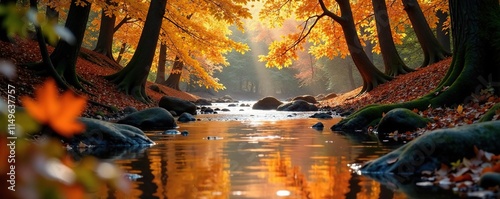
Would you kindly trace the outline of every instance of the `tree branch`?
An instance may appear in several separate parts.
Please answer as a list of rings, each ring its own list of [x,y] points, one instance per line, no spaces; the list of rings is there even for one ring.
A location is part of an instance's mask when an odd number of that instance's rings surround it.
[[[345,20],[341,17],[338,16],[329,10],[328,9],[325,4],[323,0],[318,0],[321,7],[324,13],[324,15],[326,15],[330,17],[334,20],[339,23],[343,23]]]

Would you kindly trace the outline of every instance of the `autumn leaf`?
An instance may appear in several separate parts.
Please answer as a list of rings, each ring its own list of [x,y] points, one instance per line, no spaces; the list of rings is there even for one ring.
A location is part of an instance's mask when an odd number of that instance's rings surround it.
[[[463,113],[463,106],[462,105],[458,105],[457,110],[458,113],[461,114]]]
[[[460,159],[455,162],[453,162],[451,163],[452,169],[454,169],[458,168],[461,164],[461,160]]]
[[[36,100],[26,96],[20,98],[28,113],[41,124],[46,124],[59,134],[66,137],[71,137],[73,134],[82,132],[85,128],[83,124],[76,119],[81,114],[85,107],[86,103],[86,98],[77,96],[71,91],[67,91],[60,96],[58,93],[56,84],[53,79],[48,79],[42,87],[36,88],[35,95]]]

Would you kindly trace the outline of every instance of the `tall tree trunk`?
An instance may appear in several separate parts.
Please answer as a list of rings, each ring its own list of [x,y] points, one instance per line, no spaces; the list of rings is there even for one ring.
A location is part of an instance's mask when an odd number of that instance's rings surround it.
[[[51,7],[48,4],[46,7],[46,17],[51,23],[56,24],[58,23],[59,17],[59,13],[56,9]],[[50,45],[54,45],[57,44],[58,40],[55,40],[57,41],[53,43],[49,43]],[[50,2],[53,0],[48,1]]]
[[[392,37],[392,33],[391,29],[386,5],[385,0],[372,0],[375,16],[376,25],[378,38],[382,56],[384,61],[385,74],[391,76],[396,76],[400,74],[405,74],[414,70],[408,67],[407,67],[399,55],[397,51]]]
[[[500,41],[495,38],[500,38],[500,6],[497,0],[451,0],[449,1],[453,42],[453,59],[450,67],[447,73],[435,90],[424,96],[415,100],[399,104],[394,104],[375,106],[374,105],[368,106],[354,113],[330,128],[333,130],[339,130],[351,132],[356,130],[365,128],[372,122],[380,118],[382,114],[399,107],[422,110],[426,109],[430,106],[435,107],[458,104],[467,103],[471,100],[470,94],[478,92],[482,89],[492,86],[497,89],[500,89],[500,59]]]
[[[417,0],[402,0],[405,10],[411,22],[415,32],[424,54],[424,60],[421,66],[423,67],[440,61],[451,55],[450,52],[445,50],[441,45],[434,35],[428,24],[422,11],[419,5]]]
[[[443,10],[438,10],[436,14],[439,20],[438,21],[436,28],[436,35],[437,39],[442,46],[445,51],[451,52],[451,45],[450,38],[449,29],[443,30],[444,24],[446,22],[448,15],[449,14],[442,11]]]
[[[157,68],[157,74],[156,78],[155,83],[160,84],[164,84],[165,82],[165,71],[167,56],[167,44],[162,42],[160,46],[159,58]]]
[[[72,0],[66,21],[65,25],[73,34],[75,38],[75,44],[70,44],[60,39],[50,57],[55,68],[58,72],[65,80],[69,84],[73,86],[78,89],[84,89],[79,80],[79,78],[76,73],[76,63],[83,40],[90,11],[91,7],[90,2],[84,1],[87,4],[84,6],[80,6],[76,5],[76,0]]]
[[[3,16],[0,16],[0,39],[1,41],[10,42],[10,39],[7,30],[4,26],[3,24],[4,22],[5,16],[1,15]],[[5,7],[15,4],[16,4],[17,1],[15,0],[4,0],[0,1],[0,6]]]
[[[369,59],[367,55],[364,51],[357,33],[350,5],[349,0],[337,0],[341,12],[341,16],[336,15],[327,9],[323,1],[324,0],[318,0],[325,14],[340,24],[343,30],[344,36],[348,46],[348,49],[355,64],[355,65],[360,73],[363,80],[363,87],[360,94],[370,91],[374,88],[380,84],[384,83],[391,80],[392,78],[379,71]]]
[[[46,18],[55,23],[57,23],[59,19],[59,13],[56,9],[51,7],[47,5],[46,8]]]
[[[127,66],[120,71],[107,77],[105,77],[117,85],[119,90],[124,91],[126,94],[131,95],[135,98],[143,102],[151,102],[145,91],[145,86],[154,56],[156,46],[159,36],[163,17],[166,7],[166,0],[152,0],[149,7],[146,19],[137,48],[133,56]]]
[[[180,58],[176,56],[173,66],[171,70],[170,74],[165,83],[165,85],[176,90],[180,90],[179,85],[181,77],[184,64],[180,59]]]
[[[50,57],[43,34],[40,26],[35,26],[35,30],[37,39],[42,57],[42,62],[45,63],[46,68],[45,68],[49,75],[53,77],[58,85],[59,86],[64,89],[70,88],[69,87],[59,74],[57,72],[53,65],[51,60]],[[36,14],[37,13],[38,13],[37,1],[35,0],[30,0],[30,9],[34,10]]]
[[[99,34],[96,46],[94,50],[94,51],[104,55],[105,56],[112,60],[114,60],[112,53],[113,36],[114,32],[114,25],[116,21],[116,17],[113,13],[109,16],[105,14],[105,9],[103,8],[101,12],[101,21]],[[106,4],[109,5],[117,5],[117,3],[115,2],[111,2],[111,0],[106,0]]]
[[[120,48],[119,53],[117,57],[116,62],[120,64],[122,58],[125,51],[127,47],[127,43],[122,43],[121,47]]]
[[[60,39],[57,44],[54,50],[50,56],[50,60],[57,73],[67,84],[79,89],[85,90],[79,81],[82,80],[76,73],[76,64],[82,43],[90,11],[91,4],[84,0],[85,6],[79,6],[75,4],[76,0],[72,0],[66,21],[65,26],[68,30],[72,32],[75,39],[74,42],[70,44],[66,41]],[[46,70],[51,67],[51,63],[47,61],[49,59],[42,54],[43,62],[32,66],[40,70]],[[55,77],[53,78],[57,79],[60,77]]]

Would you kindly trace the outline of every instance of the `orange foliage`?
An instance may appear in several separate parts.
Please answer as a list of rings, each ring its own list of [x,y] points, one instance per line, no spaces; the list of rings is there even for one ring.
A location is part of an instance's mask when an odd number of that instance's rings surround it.
[[[72,91],[67,91],[60,96],[59,96],[56,83],[53,79],[48,79],[43,86],[36,89],[36,100],[25,96],[21,97],[24,106],[29,114],[40,123],[48,125],[59,134],[66,137],[70,137],[75,133],[79,133],[83,131],[85,127],[81,122],[77,121],[77,117],[81,114],[85,107],[86,103],[86,98],[84,97],[76,96]]]

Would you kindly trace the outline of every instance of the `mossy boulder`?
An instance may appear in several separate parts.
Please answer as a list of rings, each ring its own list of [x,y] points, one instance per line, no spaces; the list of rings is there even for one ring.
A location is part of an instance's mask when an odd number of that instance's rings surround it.
[[[252,109],[261,110],[270,110],[277,109],[277,107],[284,103],[277,99],[277,98],[268,96],[269,97],[265,97],[257,101],[252,107]]]
[[[384,138],[390,133],[397,131],[400,133],[403,133],[409,131],[413,131],[419,128],[425,127],[431,120],[424,118],[410,110],[405,108],[396,108],[386,113],[382,118],[378,124],[377,131],[380,138]]]
[[[303,100],[296,100],[288,103],[282,104],[279,106],[277,108],[278,111],[318,111],[318,107],[313,104]]]
[[[113,123],[89,118],[79,118],[80,121],[85,124],[86,130],[80,134],[77,134],[70,139],[69,142],[70,145],[77,145],[81,142],[87,145],[92,145],[98,147],[106,147],[129,146],[149,146],[155,143],[145,135],[143,131],[135,127],[130,125]]]
[[[395,150],[373,161],[369,162],[362,167],[361,171],[365,173],[388,174],[395,174],[399,176],[410,176],[420,174],[424,171],[433,171],[440,168],[441,163],[449,165],[454,162],[463,158],[471,158],[475,156],[474,147],[496,154],[500,153],[500,121],[492,121],[465,126],[447,129],[442,129],[429,132],[423,135]]]
[[[136,112],[132,113],[121,119],[117,123],[130,125],[134,126],[143,130],[160,130],[173,128],[177,127],[175,119],[170,112],[165,109],[158,107],[153,107]]]

